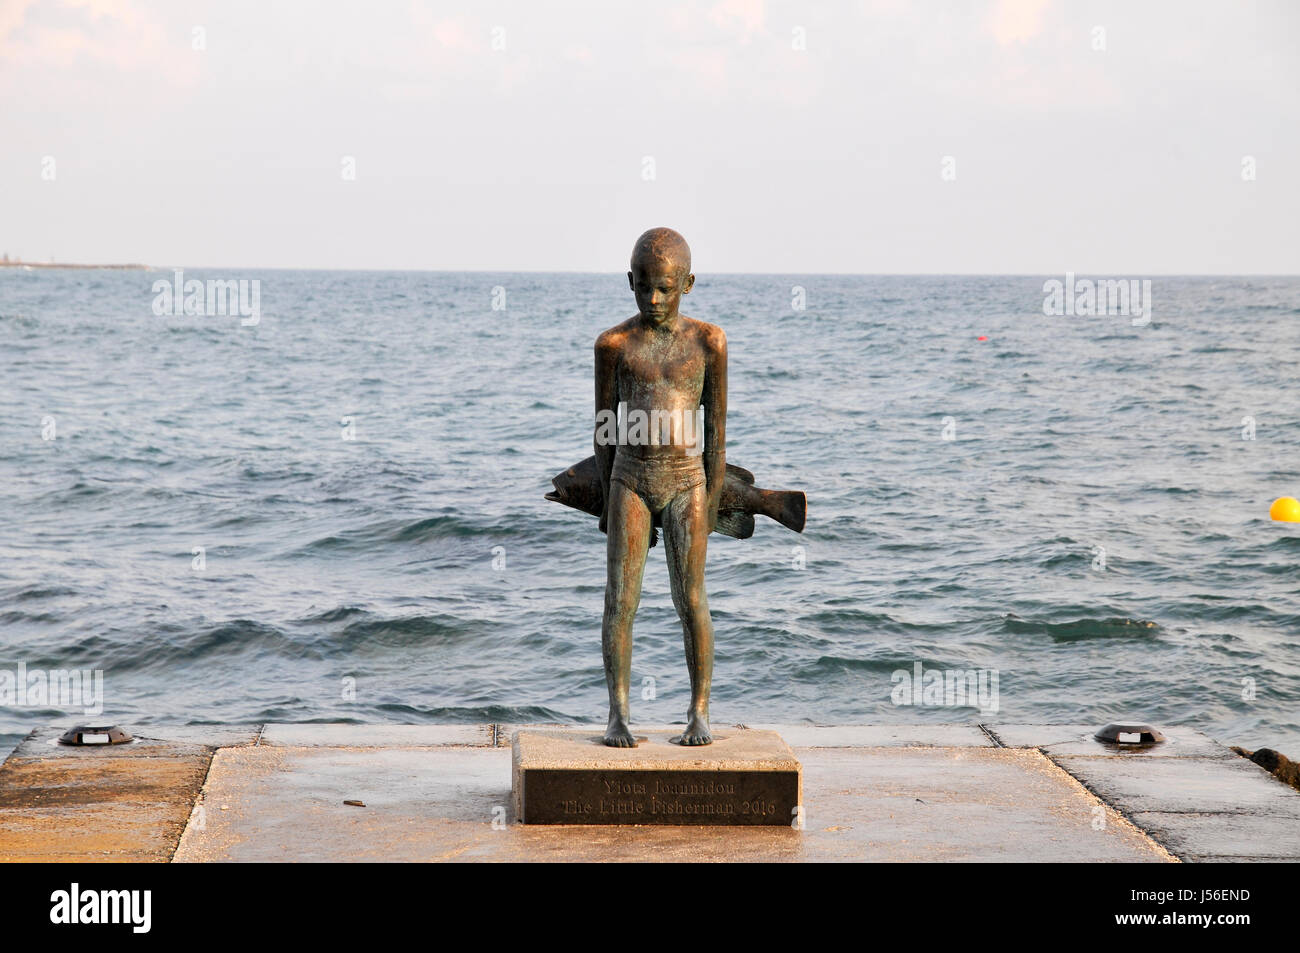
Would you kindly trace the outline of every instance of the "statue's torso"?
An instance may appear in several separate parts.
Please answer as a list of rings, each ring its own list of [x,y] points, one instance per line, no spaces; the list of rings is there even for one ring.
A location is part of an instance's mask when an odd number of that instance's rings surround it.
[[[692,325],[684,325],[670,334],[644,330],[629,335],[620,354],[616,372],[617,398],[629,415],[638,410],[648,416],[657,411],[662,419],[668,419],[673,442],[669,445],[620,445],[619,452],[642,458],[657,456],[681,456],[689,449],[683,442],[683,437],[692,442],[703,389],[706,357],[704,345]]]

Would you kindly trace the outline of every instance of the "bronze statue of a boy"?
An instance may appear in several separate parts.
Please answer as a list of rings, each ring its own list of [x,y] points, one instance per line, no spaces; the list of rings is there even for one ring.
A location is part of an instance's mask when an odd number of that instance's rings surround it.
[[[726,334],[718,327],[680,314],[680,302],[694,285],[690,250],[682,235],[666,227],[645,231],[634,247],[628,279],[639,309],[636,315],[599,335],[595,345],[595,454],[604,498],[599,528],[607,534],[607,579],[602,630],[602,648],[610,705],[605,745],[634,748],[637,742],[629,728],[629,692],[633,620],[639,603],[645,560],[657,525],[662,527],[673,602],[682,624],[692,693],[687,724],[679,740],[682,745],[710,745],[709,702],[713,663],[713,631],[704,582],[708,535],[715,529],[726,472],[725,435],[727,392]]]

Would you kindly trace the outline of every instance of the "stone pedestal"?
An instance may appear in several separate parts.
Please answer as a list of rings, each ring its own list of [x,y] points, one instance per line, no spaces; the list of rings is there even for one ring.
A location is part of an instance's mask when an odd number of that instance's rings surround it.
[[[516,819],[528,824],[661,825],[764,825],[788,827],[795,824],[802,799],[802,770],[791,748],[773,731],[730,729],[716,732],[711,746],[687,747],[672,743],[677,732],[669,730],[638,733],[639,747],[626,750],[603,745],[600,728],[585,729],[525,729],[513,735],[513,794]]]

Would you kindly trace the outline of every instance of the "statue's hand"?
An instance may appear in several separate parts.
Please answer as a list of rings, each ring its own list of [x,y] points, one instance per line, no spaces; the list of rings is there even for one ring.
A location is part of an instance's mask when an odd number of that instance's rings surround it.
[[[714,532],[716,528],[726,471],[725,455],[721,453],[705,453],[707,524],[709,533]]]

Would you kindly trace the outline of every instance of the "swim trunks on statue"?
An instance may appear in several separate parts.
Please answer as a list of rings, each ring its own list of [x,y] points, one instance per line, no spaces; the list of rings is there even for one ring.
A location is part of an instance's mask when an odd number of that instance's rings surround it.
[[[669,455],[645,457],[634,457],[620,449],[614,459],[611,478],[642,498],[652,516],[657,516],[671,500],[681,493],[705,485],[706,479],[702,456]]]

